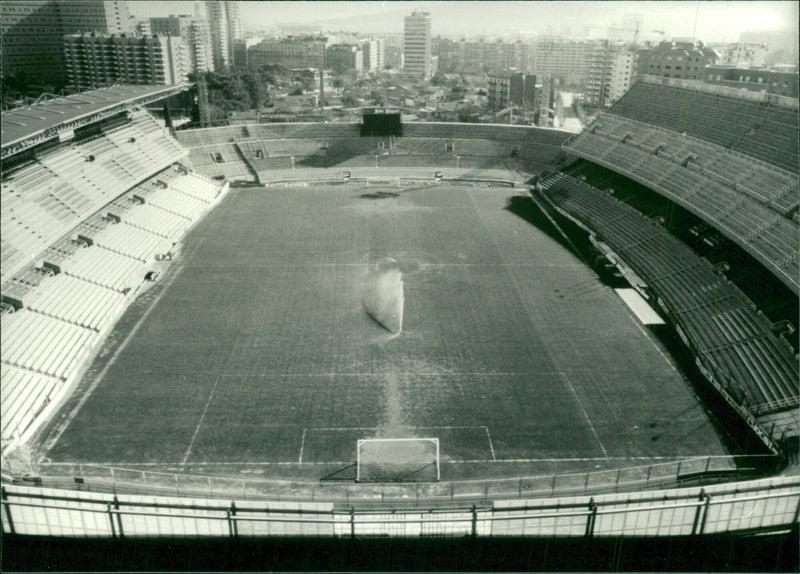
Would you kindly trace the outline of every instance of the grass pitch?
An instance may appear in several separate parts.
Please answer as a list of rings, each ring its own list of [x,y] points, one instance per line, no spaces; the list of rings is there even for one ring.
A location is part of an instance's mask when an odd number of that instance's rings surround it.
[[[548,236],[503,208],[513,189],[450,186],[385,187],[342,185],[284,189],[237,189],[187,237],[179,268],[133,306],[114,331],[87,379],[44,438],[49,460],[220,473],[246,472],[317,479],[334,467],[354,463],[358,438],[439,437],[443,479],[498,475],[531,470],[523,464],[569,462],[571,469],[636,465],[689,456],[727,454],[703,407],[667,357],[616,296],[585,265]],[[387,256],[397,261],[403,276],[405,303],[402,334],[392,335],[369,318],[362,307],[363,287],[369,267]],[[98,384],[77,410],[92,376]]]

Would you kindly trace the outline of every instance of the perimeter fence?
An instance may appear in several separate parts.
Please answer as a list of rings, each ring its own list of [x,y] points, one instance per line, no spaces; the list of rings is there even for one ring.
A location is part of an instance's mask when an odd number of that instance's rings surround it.
[[[218,476],[163,472],[144,469],[84,464],[41,464],[37,476],[16,477],[13,481],[18,484],[35,484],[48,487],[108,493],[152,494],[170,496],[197,496],[228,499],[291,501],[324,501],[348,504],[358,502],[382,504],[395,503],[414,506],[447,505],[459,501],[579,495],[643,491],[664,488],[704,485],[772,475],[782,470],[783,458],[772,455],[741,455],[696,457],[647,465],[589,472],[475,480],[390,483],[356,483],[354,478],[334,481],[273,480],[265,478],[247,478],[236,476]]]
[[[416,508],[347,506],[330,503],[252,501],[89,493],[11,485],[3,486],[0,493],[2,532],[25,535],[116,538],[139,537],[218,537],[285,536],[353,538],[374,537],[492,537],[514,536],[551,537],[692,536],[723,533],[772,533],[797,529],[800,506],[800,476],[785,476],[739,483],[637,493],[517,500],[501,500],[478,504],[463,503],[447,508]]]

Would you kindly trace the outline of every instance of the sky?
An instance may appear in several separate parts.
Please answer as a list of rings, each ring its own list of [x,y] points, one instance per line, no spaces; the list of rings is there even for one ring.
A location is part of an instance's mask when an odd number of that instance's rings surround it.
[[[364,0],[360,1],[288,1],[240,2],[240,9],[245,29],[276,28],[280,24],[316,24],[327,30],[351,30],[356,32],[397,33],[402,31],[404,16],[415,10],[428,11],[431,15],[433,35],[480,34],[502,36],[507,34],[540,33],[605,36],[607,26],[628,28],[632,20],[630,15],[641,15],[643,23],[639,39],[651,39],[679,37],[697,38],[707,42],[738,41],[739,32],[753,30],[798,30],[798,2],[792,1],[578,1],[423,1],[419,2]],[[136,16],[192,13],[192,2],[153,2],[131,1],[129,10]]]

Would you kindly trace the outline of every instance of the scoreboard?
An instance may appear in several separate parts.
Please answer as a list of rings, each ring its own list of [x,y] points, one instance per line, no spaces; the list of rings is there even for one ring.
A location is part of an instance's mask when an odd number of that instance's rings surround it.
[[[361,128],[361,136],[401,136],[402,132],[401,115],[399,109],[393,108],[365,108],[363,112]]]

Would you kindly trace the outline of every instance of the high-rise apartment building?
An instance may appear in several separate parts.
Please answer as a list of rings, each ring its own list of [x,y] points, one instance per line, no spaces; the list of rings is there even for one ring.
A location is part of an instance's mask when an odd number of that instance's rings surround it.
[[[632,82],[635,57],[633,50],[623,43],[609,40],[596,40],[590,42],[592,49],[590,56],[588,76],[584,85],[584,102],[590,106],[603,107],[610,107],[630,86]]]
[[[634,74],[635,54],[635,50],[629,47],[623,47],[615,52],[612,57],[610,80],[608,88],[606,92],[607,96],[606,105],[610,106],[625,94],[630,88],[633,82]]]
[[[63,55],[62,37],[66,34],[89,32],[121,34],[130,31],[130,22],[126,2],[121,0],[20,0],[0,2],[0,36],[2,44],[2,71],[3,75],[24,73],[30,80],[54,86],[64,85],[66,79]]]
[[[187,50],[180,36],[130,36],[87,33],[64,36],[64,61],[69,85],[80,90],[93,89],[118,83],[170,85],[186,81],[190,63],[186,57]]]
[[[406,72],[425,78],[429,78],[431,74],[431,21],[429,12],[415,12],[405,17],[404,36],[404,62],[403,67]]]
[[[566,40],[558,38],[541,38],[529,46],[528,61],[528,70],[533,73],[560,80],[561,85],[580,87],[585,83],[588,77],[591,60],[595,48],[591,42]]]
[[[439,38],[438,43],[439,69],[446,73],[477,73],[510,68],[521,70],[526,70],[528,65],[528,46],[521,42],[506,42],[500,41],[488,42],[483,40],[475,41],[462,40],[456,41],[444,38]]]
[[[290,36],[279,39],[266,39],[248,49],[247,56],[250,67],[258,67],[264,65],[278,65],[290,69],[308,68],[323,69],[325,65],[325,49],[327,38],[320,36]]]
[[[382,39],[371,38],[360,42],[363,55],[363,66],[366,72],[378,72],[384,68],[384,44]]]
[[[227,69],[233,64],[234,41],[243,37],[242,27],[239,12],[238,2],[231,0],[207,0],[205,5],[208,21],[214,67],[218,72]]]
[[[152,34],[172,36],[178,36],[182,38],[188,52],[189,66],[191,72],[213,71],[213,57],[209,32],[206,20],[194,18],[188,15],[170,16],[164,17],[150,18],[150,29]]]

